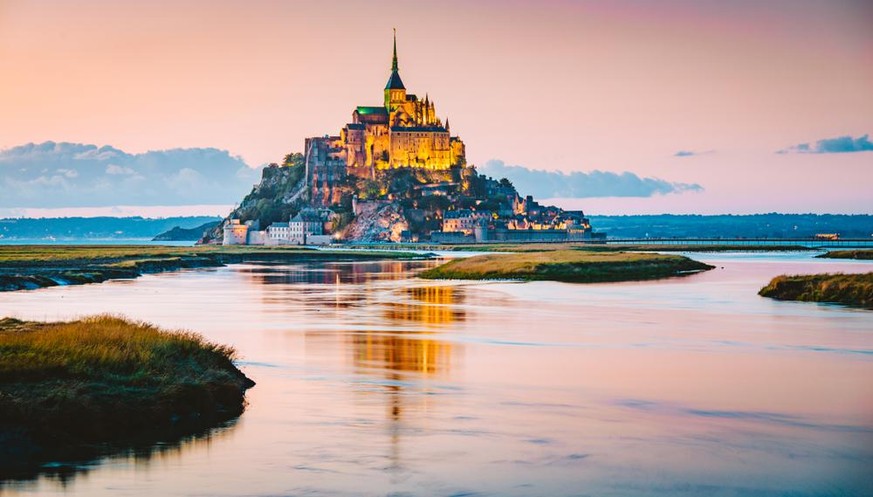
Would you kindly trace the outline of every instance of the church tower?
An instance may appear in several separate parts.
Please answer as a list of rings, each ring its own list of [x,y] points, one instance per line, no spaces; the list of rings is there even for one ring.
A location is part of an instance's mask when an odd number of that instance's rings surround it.
[[[399,75],[398,68],[398,64],[396,40],[396,28],[394,31],[394,42],[391,74],[384,90],[384,99],[386,109],[390,112],[406,101],[406,89]]]

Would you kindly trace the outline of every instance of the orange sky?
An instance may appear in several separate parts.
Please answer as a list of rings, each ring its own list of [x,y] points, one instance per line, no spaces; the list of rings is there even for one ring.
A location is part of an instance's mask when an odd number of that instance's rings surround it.
[[[401,76],[411,92],[431,95],[440,116],[451,119],[452,131],[466,140],[469,162],[480,165],[491,158],[532,168],[568,171],[607,170],[702,184],[706,192],[621,201],[580,200],[583,204],[623,210],[798,211],[873,212],[864,184],[873,183],[873,151],[845,154],[774,154],[791,145],[844,135],[860,136],[873,131],[873,6],[861,0],[832,1],[784,0],[766,2],[701,0],[650,2],[627,0],[610,1],[356,2],[318,1],[38,1],[0,0],[0,149],[45,140],[108,144],[133,152],[179,147],[218,147],[243,157],[251,166],[278,160],[287,152],[301,150],[304,137],[338,132],[356,105],[379,104],[390,65],[391,27],[397,27]],[[694,157],[673,157],[678,150],[714,151]]]

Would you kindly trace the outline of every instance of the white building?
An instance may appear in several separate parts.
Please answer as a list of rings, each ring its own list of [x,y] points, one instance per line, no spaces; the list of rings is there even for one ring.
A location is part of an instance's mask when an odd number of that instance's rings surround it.
[[[270,243],[274,243],[278,244],[283,241],[287,241],[290,239],[289,234],[289,223],[272,223],[267,229],[267,238]]]
[[[324,232],[324,222],[318,212],[305,210],[299,213],[290,219],[289,224],[289,238],[292,243],[307,244],[307,238],[311,235],[322,235]]]

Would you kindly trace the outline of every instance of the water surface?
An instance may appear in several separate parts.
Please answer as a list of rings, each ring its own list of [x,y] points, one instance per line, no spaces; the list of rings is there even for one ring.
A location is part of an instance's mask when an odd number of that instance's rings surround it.
[[[694,258],[719,266],[716,271],[656,282],[583,285],[546,282],[437,282],[414,279],[414,273],[435,262],[376,262],[233,266],[146,276],[136,280],[0,294],[0,314],[29,319],[66,319],[99,312],[117,313],[172,328],[188,328],[240,349],[243,370],[259,384],[247,394],[251,406],[237,422],[206,437],[165,448],[150,457],[115,457],[101,462],[63,483],[50,477],[5,486],[7,494],[134,495],[617,495],[872,495],[873,487],[873,312],[830,305],[783,302],[758,297],[755,292],[776,274],[872,270],[872,263],[814,259],[808,254],[693,254]]]

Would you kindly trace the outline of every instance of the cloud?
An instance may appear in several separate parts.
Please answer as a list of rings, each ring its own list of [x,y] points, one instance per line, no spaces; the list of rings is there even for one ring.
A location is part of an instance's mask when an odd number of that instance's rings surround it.
[[[47,142],[38,144],[32,143],[0,151],[0,208],[44,208],[97,207],[119,205],[133,206],[232,204],[239,201],[259,179],[260,170],[248,167],[241,158],[232,156],[227,151],[210,148],[176,149],[133,154],[108,146],[101,147],[84,144]]]
[[[114,164],[109,164],[106,168],[106,173],[110,175],[132,175],[136,172],[131,168],[118,165]]]
[[[844,153],[873,151],[873,142],[870,141],[868,133],[857,138],[853,138],[848,135],[839,137],[822,139],[817,141],[814,146],[809,143],[798,144],[776,152],[781,154],[790,153]]]
[[[705,155],[712,154],[716,152],[713,150],[700,151],[684,150],[679,150],[672,156],[677,157],[687,157]]]
[[[616,173],[596,170],[589,172],[576,172],[566,173],[555,171],[535,170],[520,166],[508,166],[499,160],[491,160],[479,168],[479,172],[498,178],[505,177],[512,181],[521,195],[532,195],[536,198],[581,198],[604,197],[648,197],[672,193],[695,192],[703,191],[703,187],[698,184],[679,183],[671,182],[656,178],[642,178],[630,172]]]

